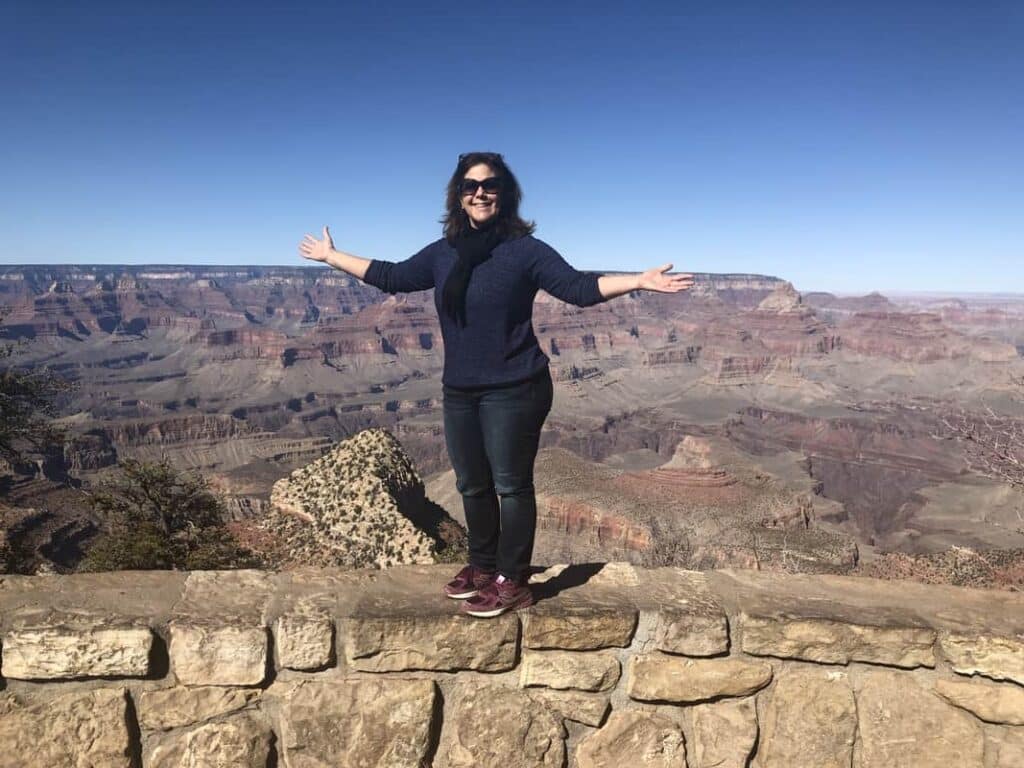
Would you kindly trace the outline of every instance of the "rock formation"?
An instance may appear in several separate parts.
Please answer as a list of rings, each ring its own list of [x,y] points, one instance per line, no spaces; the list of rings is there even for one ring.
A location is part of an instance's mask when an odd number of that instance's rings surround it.
[[[274,484],[270,499],[271,513],[260,521],[260,527],[272,536],[282,564],[369,566],[382,567],[399,564],[434,562],[440,543],[434,520],[434,538],[421,527],[428,516],[422,480],[398,441],[384,429],[369,429],[343,441],[325,455]]]

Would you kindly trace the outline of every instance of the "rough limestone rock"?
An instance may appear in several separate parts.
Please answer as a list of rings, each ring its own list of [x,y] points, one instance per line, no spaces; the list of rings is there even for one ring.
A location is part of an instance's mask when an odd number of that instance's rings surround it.
[[[758,729],[755,701],[753,697],[699,705],[693,708],[693,763],[695,768],[746,768],[757,739]]]
[[[429,747],[436,693],[434,681],[426,680],[368,679],[355,681],[333,682],[306,681],[273,686],[268,695],[279,698],[281,747],[284,768],[420,768],[424,765]]]
[[[590,650],[612,647],[627,647],[630,643],[637,624],[638,614],[635,609],[594,605],[550,605],[541,602],[523,615],[523,644],[525,648],[540,649]]]
[[[422,480],[397,439],[383,428],[363,430],[338,444],[332,451],[274,484],[269,501],[274,514],[260,522],[280,543],[290,561],[322,566],[383,567],[401,564],[434,562],[435,542],[405,515],[422,513],[425,498]]]
[[[733,658],[711,659],[692,659],[656,654],[638,654],[628,661],[627,694],[635,700],[688,703],[705,701],[724,696],[746,696],[768,685],[772,678],[772,668],[767,663],[753,662]]]
[[[149,662],[154,640],[153,633],[148,627],[133,625],[109,616],[70,616],[58,615],[44,618],[12,630],[4,638],[2,650],[2,669],[5,677],[16,679],[62,679],[88,677],[145,677],[149,671]]]
[[[182,685],[256,686],[262,683],[266,676],[267,658],[267,633],[265,627],[237,626],[226,625],[220,626],[189,622],[171,622],[169,653],[174,674]]]
[[[566,719],[592,726],[599,726],[602,722],[610,707],[609,697],[604,695],[571,691],[563,691],[540,688],[533,688],[525,690],[528,696],[542,706],[547,707]]]
[[[252,715],[237,715],[224,720],[206,724],[184,732],[175,732],[149,744],[146,751],[145,764],[147,768],[266,768],[271,749],[271,731],[268,724]]]
[[[543,686],[555,689],[576,689],[586,691],[608,691],[616,685],[622,672],[617,658],[609,653],[586,653],[563,651],[527,651],[523,652],[520,668],[520,685],[524,687]]]
[[[813,669],[791,669],[778,677],[763,709],[760,745],[756,762],[757,768],[850,768],[857,725],[857,707],[846,673]]]
[[[698,606],[696,610],[665,609],[659,613],[655,631],[655,645],[660,651],[690,656],[713,656],[727,652],[729,647],[728,621],[726,615],[716,607]]]
[[[1024,641],[1012,638],[987,635],[983,633],[971,635],[955,633],[942,633],[939,639],[942,651],[956,672],[968,675],[979,674],[997,680],[1011,680],[1024,685]]]
[[[329,665],[332,659],[333,641],[333,624],[327,612],[308,609],[304,609],[283,614],[275,623],[275,644],[277,651],[279,665],[284,668],[306,671],[321,669]]]
[[[973,713],[979,718],[988,722],[1015,725],[1024,725],[1024,688],[1009,684],[997,685],[954,680],[938,680],[935,685],[935,692],[954,705]]]
[[[934,694],[923,689],[910,678],[876,672],[866,675],[857,699],[862,768],[921,768],[927,766],[979,767],[983,765],[984,742],[980,723],[968,714],[947,704]]]
[[[76,692],[25,707],[8,699],[6,705],[0,702],[0,768],[127,768],[131,765],[127,716],[127,701],[125,688]]]
[[[519,624],[517,616],[512,612],[487,621],[456,614],[413,613],[409,615],[352,616],[344,622],[345,647],[348,663],[357,670],[376,672],[411,670],[417,669],[453,671],[463,669],[493,672],[509,670],[515,666]]]
[[[243,709],[258,697],[259,692],[252,689],[236,689],[217,687],[202,687],[196,688],[176,687],[168,689],[144,691],[137,698],[138,717],[141,728],[149,730],[164,730],[198,724],[217,716]]]
[[[987,735],[986,742],[986,753],[991,760],[991,768],[1019,768],[1024,765],[1024,729],[1016,728],[1002,728]]]
[[[437,754],[434,763],[435,768],[479,768],[483,766],[500,766],[504,768],[562,768],[565,760],[565,730],[560,718],[556,713],[537,705],[537,701],[521,690],[482,685],[463,685],[456,691],[450,703],[446,701],[445,721]]]
[[[790,620],[775,618],[741,615],[739,619],[742,651],[750,654],[802,659],[811,661],[842,664],[858,661],[908,668],[921,666],[934,667],[935,630],[921,627],[880,627],[860,625],[829,620],[799,619]]]
[[[576,754],[578,768],[610,768],[614,766],[629,766],[633,768],[687,768],[685,737],[678,725],[663,715],[651,712],[625,710],[612,712],[604,726],[580,742]]]

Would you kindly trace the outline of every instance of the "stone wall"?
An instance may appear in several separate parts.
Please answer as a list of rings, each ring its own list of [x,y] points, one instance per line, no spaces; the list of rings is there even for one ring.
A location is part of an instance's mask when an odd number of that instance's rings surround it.
[[[207,767],[364,768],[672,766],[699,768],[1024,767],[1024,599],[1020,595],[845,577],[800,576],[738,571],[645,570],[613,563],[554,567],[533,578],[539,602],[528,610],[486,621],[463,616],[440,592],[452,566],[404,566],[382,571],[214,572],[144,572],[66,576],[0,577],[0,767]]]

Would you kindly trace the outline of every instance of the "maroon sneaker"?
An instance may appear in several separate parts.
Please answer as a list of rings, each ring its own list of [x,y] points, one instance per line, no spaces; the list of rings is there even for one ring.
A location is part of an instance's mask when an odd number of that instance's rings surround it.
[[[447,596],[454,599],[466,599],[478,595],[479,591],[491,583],[495,575],[493,571],[485,571],[474,565],[470,564],[461,569],[455,577],[444,586],[444,591]]]
[[[461,611],[472,616],[488,618],[497,616],[509,610],[524,608],[534,604],[534,597],[526,579],[516,580],[507,579],[504,575],[500,574],[488,585],[479,591],[477,596],[467,600],[460,607]]]

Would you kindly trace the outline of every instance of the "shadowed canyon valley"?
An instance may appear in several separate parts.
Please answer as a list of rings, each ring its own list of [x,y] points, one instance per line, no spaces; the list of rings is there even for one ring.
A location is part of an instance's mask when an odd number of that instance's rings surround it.
[[[951,427],[987,419],[1020,431],[1024,418],[1024,295],[957,297],[801,294],[783,279],[754,275],[698,275],[694,290],[677,295],[637,292],[582,310],[539,292],[532,323],[555,380],[555,400],[542,437],[535,478],[539,515],[535,561],[539,564],[620,560],[701,568],[737,566],[797,571],[885,575],[908,556],[956,569],[967,551],[1010,579],[1024,579],[1020,558],[1009,554],[1024,549],[1024,491],[993,475]],[[382,427],[412,464],[405,470],[431,520],[462,520],[461,502],[447,458],[441,419],[442,342],[431,291],[389,296],[339,272],[303,267],[0,267],[3,340],[22,344],[9,363],[26,368],[44,366],[75,384],[58,404],[69,439],[63,451],[16,475],[3,489],[8,525],[58,568],[72,566],[100,524],[74,499],[124,459],[161,459],[204,475],[227,500],[234,533],[257,541],[268,519],[285,514],[273,486],[363,431]]]

